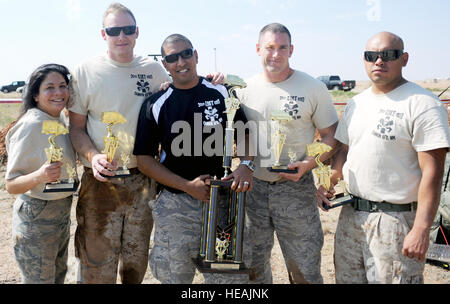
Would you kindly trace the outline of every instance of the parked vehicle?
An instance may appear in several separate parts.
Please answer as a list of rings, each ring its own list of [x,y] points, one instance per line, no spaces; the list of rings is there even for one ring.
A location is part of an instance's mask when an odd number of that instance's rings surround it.
[[[356,81],[354,80],[345,80],[341,81],[340,77],[337,75],[329,75],[325,76],[320,76],[316,78],[321,81],[326,85],[329,90],[340,90],[349,91],[355,87]]]
[[[21,86],[17,88],[16,91],[18,93],[23,93],[23,91],[25,87],[26,86]]]
[[[1,92],[6,93],[14,91],[18,88],[25,85],[25,81],[15,81],[11,83],[12,84],[2,86],[0,89]]]

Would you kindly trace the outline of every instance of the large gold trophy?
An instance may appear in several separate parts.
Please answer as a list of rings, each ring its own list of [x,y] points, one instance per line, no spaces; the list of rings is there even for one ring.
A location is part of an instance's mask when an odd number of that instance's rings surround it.
[[[285,143],[286,139],[286,135],[283,131],[283,124],[293,119],[288,113],[280,110],[273,110],[271,114],[272,126],[271,140],[272,146],[272,150],[275,156],[275,162],[272,166],[266,169],[272,172],[297,173],[299,169],[288,169],[288,166],[281,163],[280,159]],[[290,162],[292,163],[295,161],[296,153],[290,149],[289,154]]]
[[[314,157],[317,167],[311,171],[316,176],[319,185],[323,186],[328,192],[331,187],[331,181],[332,171],[330,165],[324,165],[320,160],[320,158],[323,153],[329,152],[333,149],[329,145],[319,142],[314,142],[314,143],[307,145],[307,155]],[[323,208],[327,210],[333,208],[337,207],[353,202],[353,198],[348,192],[348,188],[346,182],[343,180],[338,180],[338,187],[341,188],[342,192],[329,199],[331,206],[323,203]]]
[[[104,146],[104,150],[101,152],[107,154],[107,161],[111,163],[114,159],[116,151],[119,145],[119,138],[112,133],[112,127],[117,124],[123,124],[127,121],[123,115],[117,112],[109,111],[111,112],[102,112],[102,122],[106,124],[107,128],[107,136],[103,136]],[[129,155],[122,153],[121,156],[122,164],[123,166],[114,171],[115,175],[111,176],[101,175],[107,178],[116,178],[129,176],[131,175],[130,171],[127,167],[129,160]]]
[[[50,144],[49,148],[45,148],[45,152],[47,157],[47,163],[58,162],[62,160],[63,156],[63,148],[58,148],[54,140],[56,136],[69,133],[68,129],[61,123],[57,121],[53,120],[45,120],[42,125],[42,134],[50,135],[48,140]],[[78,185],[74,178],[76,175],[76,169],[71,167],[68,163],[65,168],[68,174],[69,179],[65,180],[58,180],[54,182],[45,184],[43,192],[72,192],[76,190]]]
[[[198,257],[194,261],[200,272],[229,273],[249,273],[243,261],[243,245],[245,214],[246,192],[237,193],[235,190],[231,190],[232,181],[221,181],[215,177],[210,182],[211,188],[210,201],[203,204],[202,230],[200,252]],[[224,177],[228,176],[228,171],[231,167],[233,154],[234,134],[233,122],[236,111],[239,109],[240,101],[235,96],[234,89],[247,86],[245,82],[237,76],[231,75],[227,75],[225,85],[228,85],[229,98],[225,99],[227,119],[226,125],[225,136],[224,155],[223,159]],[[219,203],[221,197],[225,192],[228,203],[228,214],[220,213]]]

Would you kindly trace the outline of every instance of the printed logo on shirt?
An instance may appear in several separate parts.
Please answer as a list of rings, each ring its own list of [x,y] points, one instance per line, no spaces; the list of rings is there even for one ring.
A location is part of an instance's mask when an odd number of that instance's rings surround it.
[[[153,79],[153,75],[137,74],[131,74],[130,77],[132,79],[137,79],[136,85],[136,89],[134,93],[135,96],[140,96],[147,97],[151,95],[150,88],[150,80]]]
[[[285,101],[285,103],[282,110],[289,114],[294,120],[302,118],[300,114],[299,116],[299,106],[297,102],[304,102],[304,97],[294,96],[280,96],[280,101]]]
[[[373,135],[384,140],[391,141],[396,141],[395,128],[395,119],[403,119],[405,113],[399,113],[394,110],[390,110],[380,109],[378,114],[379,118],[377,122],[376,129],[372,131],[372,135]]]
[[[198,107],[201,108],[205,108],[203,111],[203,125],[206,126],[213,126],[221,124],[223,120],[221,116],[220,118],[219,112],[215,106],[220,104],[220,100],[218,99],[213,101],[198,102]]]

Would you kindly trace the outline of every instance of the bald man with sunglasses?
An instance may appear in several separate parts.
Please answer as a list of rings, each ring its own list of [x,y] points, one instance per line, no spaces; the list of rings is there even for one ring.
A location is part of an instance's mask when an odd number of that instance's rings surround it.
[[[342,207],[335,236],[335,263],[336,283],[423,283],[423,273],[426,253],[429,245],[429,232],[438,207],[446,152],[450,144],[450,137],[447,119],[447,111],[436,96],[403,77],[402,70],[408,64],[409,55],[404,49],[404,44],[401,38],[389,32],[380,32],[369,39],[364,54],[364,65],[372,86],[348,102],[335,134],[336,139],[342,144],[333,161],[332,185],[341,177],[348,183],[349,191],[355,198],[354,202]],[[322,203],[328,204],[332,194],[319,187],[317,194],[319,207],[323,209]]]

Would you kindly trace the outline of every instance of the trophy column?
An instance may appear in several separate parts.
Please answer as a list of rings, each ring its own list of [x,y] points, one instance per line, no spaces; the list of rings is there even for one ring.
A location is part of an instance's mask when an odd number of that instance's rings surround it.
[[[210,197],[208,217],[207,226],[206,251],[205,260],[207,262],[216,262],[216,251],[215,253],[216,245],[216,237],[217,221],[219,205],[219,186],[211,185],[211,193]]]
[[[238,199],[236,216],[235,225],[235,236],[234,259],[234,263],[243,263],[243,243],[245,223],[245,211],[246,197],[245,193],[237,193]]]
[[[211,186],[210,199],[209,203],[204,203],[203,207],[201,239],[199,256],[194,261],[197,267],[200,272],[228,273],[249,273],[243,262],[243,241],[245,221],[245,203],[246,193],[237,193],[231,189],[232,181],[223,181],[215,178],[209,182]],[[225,132],[223,164],[224,172],[224,177],[228,176],[232,164],[234,137],[234,132],[233,123],[235,114],[240,106],[240,101],[234,97],[234,88],[239,87],[244,87],[247,85],[237,76],[228,75],[226,82],[232,87],[229,90],[229,98],[225,99],[227,119]],[[226,210],[228,214],[222,214],[225,209],[221,209],[219,205],[221,201],[227,201],[228,203]]]
[[[200,253],[200,257],[203,258],[206,256],[207,241],[208,235],[208,223],[209,207],[209,203],[203,203],[202,218],[202,229],[201,242]]]

